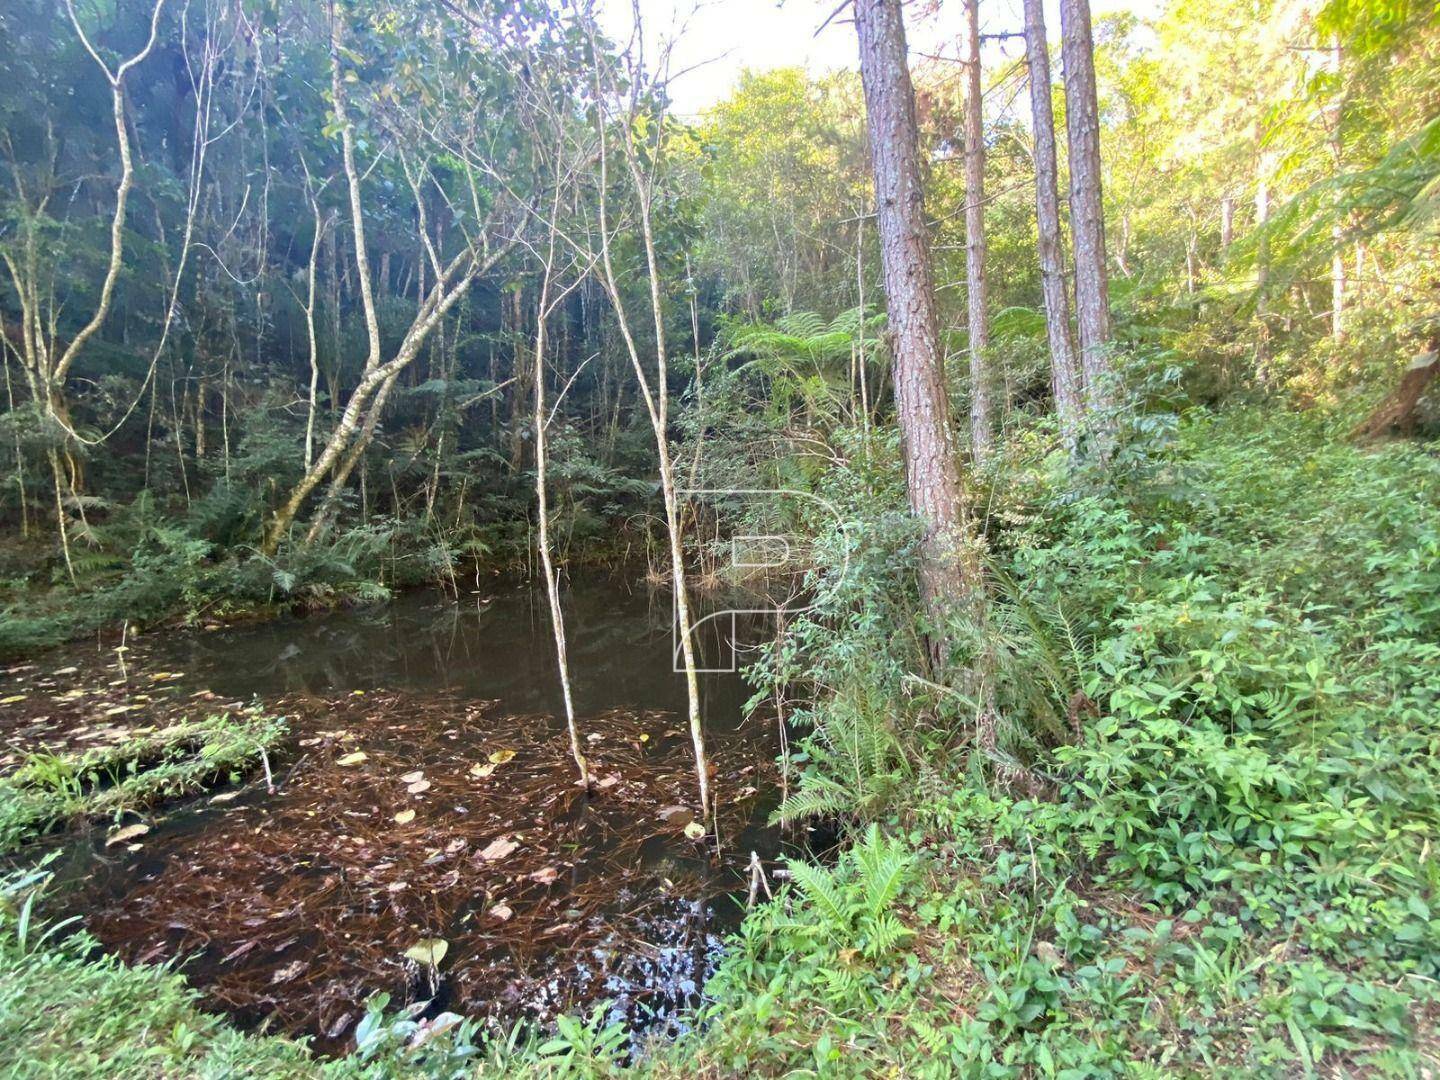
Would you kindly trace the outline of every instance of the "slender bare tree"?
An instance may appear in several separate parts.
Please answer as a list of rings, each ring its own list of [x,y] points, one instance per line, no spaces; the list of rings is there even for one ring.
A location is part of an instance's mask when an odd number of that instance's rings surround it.
[[[579,783],[588,790],[591,785],[590,771],[583,749],[573,701],[564,616],[559,589],[559,577],[553,562],[547,480],[548,466],[545,363],[548,321],[553,310],[584,278],[582,273],[556,296],[552,296],[558,236],[558,221],[562,190],[558,175],[550,213],[537,307],[533,354],[535,487],[537,496],[538,544],[544,576],[571,752],[579,773]]]
[[[192,138],[186,217],[178,263],[171,279],[161,332],[142,388],[113,429],[96,437],[84,436],[71,425],[66,381],[71,368],[108,319],[123,264],[127,213],[135,177],[130,125],[126,115],[127,82],[132,72],[153,53],[166,0],[154,0],[145,45],[112,69],[88,37],[71,0],[66,0],[66,11],[76,36],[108,84],[120,168],[109,232],[109,256],[94,307],[78,331],[65,344],[60,336],[59,317],[62,307],[52,294],[56,276],[40,248],[39,229],[55,190],[59,143],[53,128],[46,128],[47,167],[31,187],[27,182],[6,137],[17,204],[21,212],[20,243],[5,246],[2,255],[20,307],[20,326],[14,351],[25,374],[34,408],[60,435],[61,443],[48,451],[60,545],[71,580],[75,580],[65,505],[67,493],[84,521],[81,458],[73,451],[77,446],[102,444],[129,418],[151,381],[175,320],[204,177],[206,152],[213,141],[210,125],[215,75],[226,47],[218,28],[222,18],[213,7],[206,7],[202,56],[193,61],[187,39],[188,4],[181,15],[181,46],[197,107]]]
[[[664,316],[664,290],[655,236],[655,198],[664,156],[665,116],[642,111],[642,93],[652,82],[640,53],[643,31],[638,3],[634,9],[633,54],[623,80],[612,64],[596,62],[594,78],[598,172],[596,239],[600,281],[614,310],[620,335],[631,364],[654,435],[666,524],[676,625],[686,682],[688,715],[702,816],[708,821],[712,810],[710,770],[702,720],[698,670],[684,556],[684,523],[669,440],[668,348]],[[615,264],[612,240],[614,231],[608,192],[612,141],[628,174],[643,251],[654,360],[652,377],[642,356]],[[593,17],[586,19],[595,57],[601,56]]]
[[[1331,336],[1337,343],[1343,341],[1346,333],[1345,312],[1349,299],[1345,253],[1345,224],[1343,214],[1336,212],[1331,227]],[[1327,140],[1336,174],[1340,174],[1344,168],[1344,137],[1345,105],[1344,50],[1337,42],[1330,51],[1330,64],[1335,76],[1336,91],[1323,111],[1324,121],[1327,127]]]
[[[428,267],[427,286],[412,320],[390,358],[384,360],[371,266],[367,251],[362,177],[356,162],[354,133],[341,66],[344,35],[342,13],[331,6],[330,32],[332,106],[341,141],[343,171],[346,180],[357,284],[367,332],[368,351],[361,375],[321,452],[275,511],[265,531],[261,547],[266,554],[274,554],[310,494],[329,475],[330,485],[305,540],[312,543],[324,529],[338,496],[372,440],[390,393],[401,373],[414,361],[431,333],[467,291],[474,280],[494,267],[514,245],[513,237],[492,246],[492,234],[501,212],[498,208],[483,215],[472,169],[462,170],[470,188],[471,218],[479,223],[472,230],[452,230],[461,237],[453,256],[442,257],[426,210],[428,194],[440,190],[431,170],[432,159],[413,147],[397,149],[416,200],[416,235]]]
[[[322,216],[318,193],[314,186],[307,166],[305,170],[306,184],[306,197],[312,213],[313,225],[312,243],[306,270],[306,295],[301,305],[305,315],[309,372],[304,464],[307,470],[313,465],[319,379],[319,353],[315,319],[317,302],[317,270],[319,254],[323,244],[325,235],[333,221],[333,215]]]

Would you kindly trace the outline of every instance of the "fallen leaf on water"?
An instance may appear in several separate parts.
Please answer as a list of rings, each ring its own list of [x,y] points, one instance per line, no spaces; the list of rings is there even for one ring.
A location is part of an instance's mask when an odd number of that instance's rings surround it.
[[[489,910],[489,914],[493,917],[502,921],[508,921],[513,915],[513,910],[507,905],[503,903],[499,903],[492,906]]]
[[[407,790],[410,794],[420,794],[427,790],[432,786],[430,780],[420,779],[420,780],[410,783]]]
[[[245,942],[233,949],[220,959],[221,964],[229,963],[252,950],[259,944],[258,939],[252,939]]]
[[[338,1038],[350,1025],[354,1018],[354,1014],[350,1012],[345,1012],[338,1017],[326,1030],[327,1036],[332,1039]]]
[[[441,938],[427,938],[419,941],[404,951],[404,956],[422,964],[434,967],[438,966],[448,951],[448,942]]]
[[[496,750],[488,756],[488,760],[495,765],[499,765],[507,763],[516,756],[516,752],[512,749],[507,749]]]
[[[335,764],[342,766],[350,766],[357,765],[368,759],[368,754],[363,751],[355,751],[340,757]]]
[[[308,965],[307,961],[297,960],[280,968],[273,973],[271,980],[271,985],[290,981],[303,972]]]
[[[558,869],[552,866],[548,866],[529,875],[531,880],[542,884],[550,884],[557,880],[559,873]]]
[[[407,809],[399,812],[394,815],[395,822],[402,825],[407,824],[414,819],[416,815],[416,811],[412,809]]]
[[[495,771],[496,767],[494,764],[477,764],[471,766],[469,771],[470,775],[479,778],[489,777]]]
[[[494,861],[505,858],[516,850],[518,845],[505,837],[499,837],[489,843],[480,853],[480,857],[487,861]]]
[[[684,833],[686,837],[693,840],[697,840],[705,836],[705,829],[703,825],[698,822],[692,822],[685,826]]]
[[[463,1022],[463,1018],[452,1012],[443,1012],[432,1019],[421,1021],[410,1041],[411,1048],[422,1046],[431,1039],[453,1028]]]
[[[423,770],[416,770],[405,774],[399,778],[401,782],[408,784],[413,784],[418,782],[424,778],[424,774]]]
[[[696,818],[694,812],[686,807],[678,805],[662,807],[658,812],[658,816],[669,825],[676,827],[686,827]]]
[[[149,825],[142,823],[136,823],[122,828],[110,834],[106,841],[106,847],[125,842],[148,833],[150,829]]]

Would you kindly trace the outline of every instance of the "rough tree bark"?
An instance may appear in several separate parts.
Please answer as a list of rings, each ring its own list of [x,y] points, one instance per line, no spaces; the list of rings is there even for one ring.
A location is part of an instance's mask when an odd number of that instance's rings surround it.
[[[1057,154],[1055,138],[1049,51],[1042,0],[1024,0],[1025,34],[1033,122],[1038,248],[1056,414],[1067,450],[1073,453],[1077,446],[1082,418],[1081,381],[1070,330],[1070,304],[1065,278],[1059,207]]]
[[[913,91],[908,68],[900,0],[856,0],[855,14],[877,202],[877,219],[892,344],[897,411],[903,439],[909,506],[924,526],[919,573],[922,600],[937,630],[944,626],[952,604],[980,597],[976,552],[970,537],[943,374],[935,296],[923,207]],[[932,654],[943,664],[948,652],[948,641],[932,641]]]
[[[1069,155],[1071,220],[1074,252],[1077,325],[1087,405],[1092,411],[1109,406],[1111,374],[1109,347],[1111,335],[1102,197],[1098,107],[1089,0],[1061,0],[1062,53]]]
[[[993,440],[988,363],[989,329],[987,301],[984,174],[985,156],[978,0],[966,0],[966,27],[967,49],[964,118],[964,156],[967,294],[971,405],[971,450],[976,462],[983,462],[990,456]]]
[[[1403,375],[1399,384],[1366,419],[1352,430],[1351,437],[1360,440],[1376,439],[1392,433],[1408,435],[1413,432],[1420,401],[1428,389],[1440,376],[1440,335],[1436,335],[1429,343],[1427,351],[1414,360]]]
[[[510,404],[508,451],[510,470],[517,474],[523,469],[525,458],[525,404],[529,394],[526,372],[528,367],[525,354],[526,322],[523,284],[517,284],[511,295],[513,338],[513,365],[515,373],[515,383],[512,389]]]

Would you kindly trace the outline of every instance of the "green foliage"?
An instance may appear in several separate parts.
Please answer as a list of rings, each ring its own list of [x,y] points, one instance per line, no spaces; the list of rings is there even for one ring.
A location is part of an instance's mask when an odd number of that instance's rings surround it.
[[[898,901],[917,883],[920,859],[908,845],[872,826],[832,869],[791,860],[795,887],[748,917],[709,989],[718,1003],[702,1013],[725,1044],[716,1061],[726,1070],[744,1072],[748,1061],[766,1061],[773,1070],[785,1064],[816,1069],[826,1075],[861,1075],[874,1044],[854,1041],[860,1031],[870,1032],[873,1010],[885,1000],[892,981],[916,977],[920,965],[906,949],[914,934],[896,910]],[[792,1024],[821,1015],[831,1017],[838,1030],[811,1044],[797,1044]],[[841,1054],[848,1038],[857,1059]]]
[[[252,709],[240,714],[219,714],[202,720],[183,722],[106,747],[75,754],[36,753],[27,756],[20,766],[0,779],[0,852],[9,850],[63,822],[79,818],[116,822],[162,801],[190,794],[217,783],[234,783],[258,767],[262,754],[277,749],[285,729],[284,721]]]
[[[791,898],[749,918],[714,984],[708,1034],[675,1052],[736,1072],[813,1069],[827,1075],[1139,1075],[1280,1074],[1291,1068],[1404,1076],[1420,1070],[1437,1011],[1437,876],[1429,856],[1440,826],[1433,717],[1440,698],[1440,477],[1433,446],[1394,445],[1368,452],[1334,439],[1345,418],[1279,417],[1272,411],[1234,409],[1220,417],[1193,409],[1155,438],[1131,437],[1105,474],[1093,476],[1017,448],[997,467],[993,631],[997,694],[1028,789],[1005,789],[1005,771],[968,768],[942,752],[964,723],[860,655],[882,647],[864,634],[866,609],[897,597],[866,558],[836,593],[849,602],[827,607],[824,574],[817,574],[819,609],[771,663],[794,678],[813,659],[821,672],[797,806],[886,819],[897,852],[924,850],[923,875],[912,867],[891,911],[905,942],[889,963],[862,929],[868,884],[888,879],[876,826],[831,869],[797,865]],[[897,766],[833,752],[821,729],[850,711],[863,687],[872,711],[923,764],[868,804],[854,797]],[[854,626],[866,648],[840,652]],[[902,674],[916,658],[889,651]]]

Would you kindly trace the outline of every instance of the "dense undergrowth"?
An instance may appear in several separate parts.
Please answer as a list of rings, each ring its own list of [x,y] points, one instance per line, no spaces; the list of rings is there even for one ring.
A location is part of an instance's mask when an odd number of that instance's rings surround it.
[[[901,688],[914,647],[866,630],[864,601],[844,624],[823,619],[797,628],[822,678],[837,678],[812,712],[811,766],[790,811],[840,810],[883,823],[832,871],[801,869],[793,896],[750,919],[716,981],[704,1057],[725,1073],[852,1075],[1151,1075],[1276,1074],[1336,1069],[1409,1076],[1433,1066],[1439,922],[1435,919],[1436,711],[1440,698],[1440,464],[1433,442],[1360,449],[1342,440],[1339,421],[1240,409],[1219,416],[1192,411],[1173,438],[1132,453],[1129,467],[1094,485],[1013,460],[995,480],[993,555],[1002,596],[994,621],[994,664],[1009,735],[979,783],[955,783],[955,772],[977,765],[935,720],[946,703]],[[831,582],[833,611],[876,578]]]
[[[263,411],[224,472],[213,462],[188,482],[183,499],[175,481],[158,477],[137,491],[123,454],[91,465],[120,473],[111,479],[119,494],[83,497],[84,517],[69,524],[69,549],[63,555],[51,533],[38,529],[28,539],[7,524],[0,550],[0,658],[15,657],[106,629],[238,619],[286,610],[311,610],[383,601],[398,590],[426,586],[458,593],[479,588],[485,575],[531,569],[535,560],[531,514],[533,473],[477,452],[443,455],[435,474],[464,480],[460,491],[418,506],[364,506],[346,495],[340,520],[311,538],[302,526],[270,555],[261,549],[260,533],[277,477],[293,475],[302,432]],[[555,434],[551,469],[554,548],[570,564],[609,564],[644,556],[654,544],[653,482],[628,477],[650,469],[643,446],[628,429],[612,438],[613,461],[602,462],[566,429]]]
[[[282,610],[310,610],[383,601],[400,589],[428,586],[458,593],[478,587],[483,576],[526,566],[528,537],[524,528],[445,525],[436,519],[379,517],[340,530],[313,543],[287,545],[271,557],[258,550],[243,531],[234,535],[219,522],[239,497],[220,486],[179,520],[158,511],[147,495],[114,514],[95,543],[71,556],[83,576],[76,586],[65,581],[60,566],[41,573],[47,561],[22,551],[14,576],[0,579],[0,658],[19,656],[108,628],[243,618]],[[598,524],[585,519],[583,532],[569,534],[572,562],[604,564],[626,558],[629,544],[644,545],[644,538],[613,531],[601,537]]]

